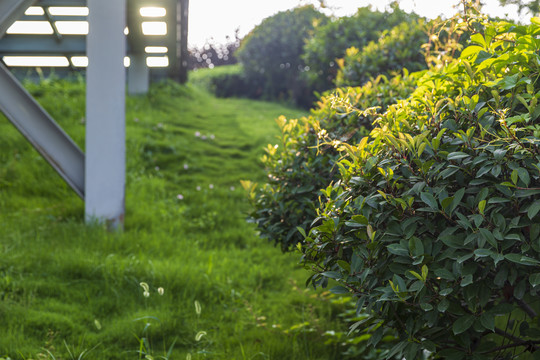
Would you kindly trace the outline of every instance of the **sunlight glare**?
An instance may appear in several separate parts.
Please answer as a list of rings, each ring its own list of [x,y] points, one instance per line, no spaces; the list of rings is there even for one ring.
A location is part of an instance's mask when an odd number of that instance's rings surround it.
[[[48,9],[50,14],[54,16],[88,16],[89,12],[88,7],[49,7]]]
[[[151,21],[153,22],[142,22],[142,31],[144,35],[166,35],[167,33],[167,23],[165,22]]]
[[[54,33],[53,29],[51,25],[48,21],[17,21],[7,30],[7,34],[34,34],[45,35],[43,34],[49,35]]]
[[[163,56],[165,57],[147,57],[146,62],[147,66],[150,67],[165,67],[169,66],[169,60],[167,56]]]
[[[144,8],[140,8],[140,15],[144,17],[162,17],[166,15],[166,9],[161,7],[142,7]]]
[[[69,62],[67,58],[63,56],[4,56],[3,60],[6,65],[12,67],[69,67]]]
[[[88,35],[89,29],[89,25],[87,21],[56,21],[55,24],[57,28],[59,33],[65,35]]]
[[[70,58],[72,64],[76,67],[87,67],[88,65],[88,57],[86,56],[74,56]]]
[[[145,52],[148,53],[156,54],[159,53],[166,53],[168,52],[168,48],[167,47],[159,46],[146,46],[145,48]]]
[[[28,16],[40,16],[44,15],[44,11],[42,7],[36,6],[31,6],[25,11],[25,15]]]

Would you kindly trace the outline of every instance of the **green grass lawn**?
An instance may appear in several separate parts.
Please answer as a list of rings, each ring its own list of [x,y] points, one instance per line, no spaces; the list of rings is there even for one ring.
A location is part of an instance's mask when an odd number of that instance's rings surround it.
[[[274,141],[278,131],[274,119],[282,114],[293,117],[302,116],[302,111],[270,103],[236,99],[217,99],[195,87],[166,83],[153,86],[147,96],[129,98],[127,102],[127,175],[125,231],[111,234],[100,226],[84,226],[84,204],[3,116],[0,120],[0,357],[15,359],[134,359],[142,358],[205,359],[339,359],[339,349],[325,344],[325,331],[343,327],[334,316],[340,311],[325,295],[303,287],[308,273],[298,265],[299,254],[283,254],[271,244],[259,239],[253,226],[245,221],[247,204],[240,180],[260,181],[264,175],[259,160],[264,145]],[[27,84],[33,94],[84,150],[84,84],[59,81],[46,81],[38,85]],[[147,283],[149,296],[145,298],[142,283]]]

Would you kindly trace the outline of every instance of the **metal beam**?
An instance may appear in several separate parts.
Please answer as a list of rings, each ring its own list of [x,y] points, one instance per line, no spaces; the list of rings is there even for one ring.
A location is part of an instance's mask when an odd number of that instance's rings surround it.
[[[101,0],[88,0],[89,14],[89,33],[87,37],[87,53],[89,60],[87,71],[86,116],[86,185],[85,212],[87,221],[91,222],[95,221],[106,222],[112,227],[122,227],[124,218],[125,176],[125,87],[126,73],[123,62],[126,51],[126,41],[124,33],[126,22],[126,0],[105,1]]]
[[[53,6],[57,6],[64,7],[62,6],[75,7],[82,7],[87,6],[87,1],[85,0],[38,0],[36,4],[34,5],[38,6],[42,6],[46,7]]]
[[[19,83],[6,67],[0,64],[0,109],[5,115],[71,187],[83,200],[85,195],[84,184],[84,154],[65,132],[61,129],[47,113]]]
[[[66,55],[84,55],[86,52],[86,37],[83,35],[74,35],[64,36],[61,42],[57,42],[55,38],[49,35],[21,35],[9,34],[0,40],[0,55],[34,55],[38,54],[51,55],[57,55],[61,54]],[[143,44],[142,51],[134,52],[128,42],[127,49],[128,54],[135,53],[140,54],[144,54],[144,47],[149,46],[167,46],[166,38],[157,36],[155,37],[148,37]]]
[[[131,95],[136,95],[145,94],[149,91],[150,75],[150,71],[146,64],[146,56],[143,52],[143,54],[132,54],[130,64],[130,66],[127,71],[128,80],[128,93]]]
[[[75,35],[65,36],[59,43],[55,37],[47,35],[6,35],[0,42],[0,54],[5,55],[35,55],[39,54],[48,55],[56,54],[73,55],[84,55],[86,52],[86,40],[84,35]]]
[[[5,33],[10,26],[19,18],[23,15],[27,8],[33,4],[36,0],[0,0],[0,38],[2,38]]]

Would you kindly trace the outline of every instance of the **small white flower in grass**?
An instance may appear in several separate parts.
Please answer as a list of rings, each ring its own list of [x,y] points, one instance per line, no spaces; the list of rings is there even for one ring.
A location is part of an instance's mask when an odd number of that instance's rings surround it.
[[[178,194],[177,197],[178,200],[183,200],[184,198],[185,197],[181,194]]]
[[[202,338],[203,337],[207,335],[208,334],[204,331],[200,331],[196,334],[195,339],[197,342],[201,340]]]
[[[198,191],[202,190],[201,189],[201,186],[197,186],[196,189]]]
[[[215,135],[213,134],[211,134],[210,137],[210,139],[214,140],[215,139]]]
[[[164,289],[163,287],[159,287],[157,290],[158,294],[162,296],[164,295]]]
[[[230,189],[230,191],[235,191],[235,187],[233,186],[231,186]]]
[[[163,128],[163,124],[161,123],[159,123],[157,124],[158,128]]]
[[[157,171],[161,170],[160,169],[159,166],[156,166],[155,169]]]
[[[201,135],[202,134],[198,131],[196,131],[195,134],[196,137],[200,137]]]
[[[203,140],[206,140],[208,138],[206,137],[208,136],[205,135],[201,136],[202,141]]]
[[[140,285],[143,289],[143,296],[148,298],[150,295],[149,291],[149,287],[147,283],[143,282],[141,282]]]
[[[138,118],[134,118],[134,122],[139,122],[139,119]]]
[[[186,162],[183,166],[184,169],[187,170],[189,169],[189,167],[187,163]]]
[[[209,184],[209,188],[212,189],[214,189],[214,185],[213,184]]]

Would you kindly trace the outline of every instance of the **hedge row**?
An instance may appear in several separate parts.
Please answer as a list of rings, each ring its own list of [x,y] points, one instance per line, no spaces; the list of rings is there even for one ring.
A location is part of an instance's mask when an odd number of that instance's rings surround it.
[[[540,146],[540,17],[527,26],[501,21],[490,21],[469,8],[461,20],[455,22],[455,33],[466,32],[471,41],[458,58],[445,57],[423,74],[404,75],[413,82],[409,85],[399,79],[336,92],[323,97],[309,118],[294,120],[280,119],[283,134],[281,144],[268,148],[265,160],[270,180],[262,186],[251,185],[250,197],[254,205],[253,217],[264,234],[288,250],[296,244],[303,254],[303,263],[313,272],[308,282],[318,287],[337,282],[331,292],[352,295],[362,319],[351,326],[351,332],[364,334],[363,341],[381,349],[379,356],[389,359],[537,359],[540,354]],[[447,49],[460,49],[450,30]],[[369,87],[387,87],[387,92],[369,94]]]

